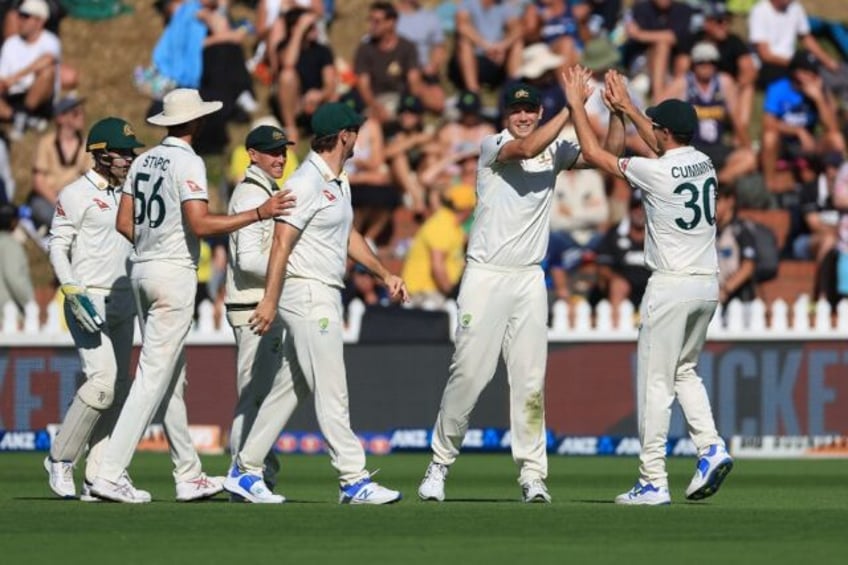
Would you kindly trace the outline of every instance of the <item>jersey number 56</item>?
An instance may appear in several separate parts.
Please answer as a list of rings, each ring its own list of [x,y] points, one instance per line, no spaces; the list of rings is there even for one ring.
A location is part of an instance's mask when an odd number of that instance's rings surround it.
[[[139,225],[146,222],[150,228],[155,228],[162,224],[164,220],[166,211],[164,199],[159,193],[163,181],[163,177],[159,177],[153,185],[151,194],[146,195],[142,189],[144,185],[148,184],[150,179],[150,175],[146,173],[137,173],[133,185],[135,201],[135,224]]]

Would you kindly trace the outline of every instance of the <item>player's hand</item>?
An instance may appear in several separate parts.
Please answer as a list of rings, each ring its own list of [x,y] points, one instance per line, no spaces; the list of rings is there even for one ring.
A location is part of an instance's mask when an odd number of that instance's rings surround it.
[[[609,98],[616,111],[624,112],[631,103],[630,97],[626,85],[625,80],[621,74],[614,70],[609,70],[605,76],[605,85],[606,89],[609,93]]]
[[[589,85],[589,81],[592,72],[579,65],[576,65],[566,69],[562,72],[565,93],[568,103],[571,107],[578,106],[583,106],[593,90]]]
[[[293,208],[296,204],[296,197],[288,188],[277,192],[258,208],[260,218],[264,220],[280,216],[285,216],[290,214],[289,209]]]
[[[103,320],[95,308],[90,298],[87,294],[84,286],[74,283],[69,283],[61,286],[62,291],[74,317],[82,328],[89,333],[98,333],[101,329],[103,325]]]
[[[250,327],[253,332],[258,335],[264,335],[270,328],[277,314],[277,309],[276,304],[263,298],[257,306],[249,320]]]
[[[383,280],[383,283],[386,287],[389,293],[390,298],[394,301],[398,301],[405,303],[409,301],[409,294],[406,285],[402,278],[396,275],[390,274]]]

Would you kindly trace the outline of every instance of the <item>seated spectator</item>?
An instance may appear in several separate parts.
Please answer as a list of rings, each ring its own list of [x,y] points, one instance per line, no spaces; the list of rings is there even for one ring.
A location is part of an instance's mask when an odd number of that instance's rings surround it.
[[[433,308],[440,308],[448,298],[454,298],[464,269],[466,236],[463,225],[472,214],[476,201],[475,189],[471,186],[460,184],[452,187],[444,193],[442,206],[423,224],[416,234],[412,242],[401,274],[410,292],[410,301],[414,307]]]
[[[572,276],[586,259],[593,258],[609,216],[609,207],[605,192],[604,180],[598,171],[589,169],[563,171],[559,174],[555,184],[550,219],[550,236],[548,252],[548,265],[554,285],[555,297],[562,300],[570,297],[572,288]]]
[[[44,0],[26,0],[18,7],[19,33],[10,37],[4,42],[0,51],[0,121],[13,121],[10,139],[20,139],[27,127],[37,126],[38,120],[50,116],[50,110],[56,87],[61,55],[61,44],[57,36],[43,28],[50,15],[49,7]]]
[[[625,66],[630,67],[642,54],[647,56],[647,70],[650,80],[652,98],[656,99],[663,90],[670,68],[674,77],[684,74],[689,67],[689,54],[693,41],[691,26],[693,11],[688,5],[676,0],[643,0],[633,4],[631,17],[625,18],[628,41],[624,46],[625,56]]]
[[[322,43],[326,43],[325,19],[327,15],[323,0],[259,0],[256,4],[254,21],[255,35],[257,43],[251,63],[254,67],[261,62],[270,64],[269,55],[273,54],[274,49],[269,49],[269,45],[274,46],[279,43],[281,37],[271,38],[272,31],[280,19],[292,9],[312,12],[318,16],[316,23],[316,34]],[[269,65],[275,69],[277,65]]]
[[[428,109],[438,113],[444,109],[445,99],[445,92],[441,85],[441,75],[447,61],[447,53],[444,34],[439,17],[432,11],[421,6],[420,0],[398,0],[397,5],[398,14],[397,29],[398,35],[410,41],[416,46],[422,78],[422,83],[418,94],[421,99],[431,100]]]
[[[617,323],[620,304],[629,299],[636,310],[640,306],[651,272],[645,265],[644,247],[645,229],[645,214],[640,191],[632,192],[629,204],[629,213],[618,224],[607,230],[597,248],[596,261],[598,272],[598,290],[601,296],[609,301],[613,309],[614,322]]]
[[[586,42],[595,37],[610,36],[618,24],[622,7],[622,0],[587,0],[590,10],[589,16],[585,22],[580,21],[580,35],[583,41]]]
[[[12,170],[9,150],[6,138],[0,132],[0,204],[10,203],[14,200],[16,189],[16,185]]]
[[[55,129],[43,135],[38,141],[34,156],[33,165],[32,190],[28,202],[32,212],[32,219],[36,227],[49,227],[60,191],[68,184],[90,169],[92,165],[91,156],[85,149],[85,123],[84,100],[74,95],[69,95],[59,100],[54,108]]]
[[[405,95],[401,101],[396,125],[387,129],[386,157],[393,176],[394,183],[402,188],[408,207],[418,216],[424,216],[428,210],[426,190],[418,178],[418,172],[427,159],[426,149],[432,142],[434,134],[431,128],[425,127],[422,117],[423,106],[418,98],[412,95]]]
[[[18,220],[18,210],[16,206],[8,203],[0,205],[0,256],[2,260],[0,264],[0,328],[3,323],[3,309],[6,303],[11,301],[15,304],[20,314],[23,315],[25,305],[33,299],[33,289],[30,276],[27,256],[22,246],[12,235]]]
[[[840,213],[840,217],[837,231],[838,235],[837,248],[831,252],[833,265],[828,278],[823,281],[825,290],[832,305],[836,305],[841,299],[848,298],[848,162],[844,162],[839,169],[834,182],[833,203]]]
[[[838,237],[838,229],[840,218],[840,212],[836,206],[835,197],[837,174],[844,161],[843,154],[831,152],[816,160],[814,169],[819,173],[814,180],[802,184],[800,194],[801,230],[792,243],[793,257],[802,260],[814,260],[820,265],[836,245]],[[813,296],[817,297],[825,293],[820,280],[816,277],[813,287]]]
[[[418,53],[414,44],[398,35],[397,30],[398,13],[391,3],[379,1],[371,4],[368,17],[369,33],[357,49],[354,62],[354,69],[357,76],[357,89],[369,112],[371,118],[382,125],[395,119],[401,95],[407,93],[421,97],[423,83],[418,61]],[[437,112],[441,110],[422,98],[422,102],[427,108]]]
[[[520,63],[523,46],[520,15],[511,4],[494,0],[463,0],[456,13],[456,28],[457,32],[455,53],[449,64],[449,78],[458,88],[473,92],[479,92],[481,84],[493,87],[500,87],[507,78],[515,78]]]
[[[698,125],[691,144],[710,157],[718,174],[717,178],[720,184],[733,184],[739,178],[756,170],[757,160],[750,141],[747,129],[743,127],[739,119],[738,101],[738,91],[732,77],[718,71],[719,51],[712,43],[702,42],[695,45],[691,54],[692,70],[672,81],[661,95],[660,99],[677,98],[690,102],[697,110]],[[736,141],[730,138],[728,128],[732,129]]]
[[[454,121],[449,121],[441,126],[436,134],[439,153],[443,156],[450,153],[463,154],[478,151],[483,138],[496,132],[492,124],[485,120],[482,114],[482,104],[479,94],[471,91],[459,92],[456,107],[460,117]]]
[[[835,108],[829,93],[824,89],[816,61],[807,53],[798,51],[792,59],[790,77],[777,80],[768,87],[764,101],[763,132],[761,155],[763,174],[767,188],[773,192],[783,192],[794,187],[794,181],[787,185],[778,178],[778,160],[795,161],[804,156],[827,151],[845,152],[845,142],[839,129]],[[822,127],[822,133],[816,139],[815,130],[819,123]]]
[[[812,54],[827,68],[834,71],[838,68],[838,62],[824,51],[811,33],[807,13],[799,0],[760,0],[752,9],[749,15],[749,39],[761,61],[761,66],[758,79],[758,86],[763,89],[776,80],[788,77],[792,72],[790,64],[796,52],[798,38],[801,46]]]
[[[329,47],[318,42],[316,23],[319,17],[316,13],[293,8],[278,20],[271,35],[271,42],[277,34],[286,36],[274,49],[279,54],[271,60],[279,61],[279,68],[276,62],[272,64],[277,76],[277,99],[285,130],[289,139],[296,143],[299,138],[299,125],[309,125],[309,118],[322,103],[333,101],[337,98],[338,77],[334,62],[334,54]]]
[[[754,87],[757,76],[757,65],[754,56],[745,41],[730,30],[730,19],[732,14],[728,11],[725,3],[718,0],[710,0],[702,5],[704,20],[702,32],[696,38],[697,42],[707,41],[713,44],[718,48],[719,56],[717,63],[718,70],[734,78],[738,92],[738,110],[740,126],[746,130],[750,127],[754,95]]]
[[[743,221],[736,217],[736,189],[731,185],[720,185],[716,200],[716,242],[718,255],[719,277],[719,303],[726,306],[732,299],[738,299],[743,302],[749,302],[756,297],[755,277],[757,253],[753,235]]]
[[[562,57],[566,66],[571,66],[579,62],[579,55],[582,49],[582,40],[579,33],[580,23],[588,20],[591,8],[584,0],[536,0],[527,4],[523,14],[524,36],[526,43],[542,42],[550,47],[552,51]]]

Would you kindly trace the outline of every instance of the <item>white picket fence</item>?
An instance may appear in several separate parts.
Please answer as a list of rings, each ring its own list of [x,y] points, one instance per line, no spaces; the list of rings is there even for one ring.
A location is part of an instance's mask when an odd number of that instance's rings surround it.
[[[724,313],[714,316],[709,329],[708,339],[713,340],[832,340],[848,338],[848,300],[843,300],[833,313],[827,301],[821,300],[812,305],[807,295],[803,295],[791,306],[781,300],[774,301],[769,308],[759,300],[746,304],[736,301],[731,302]],[[602,301],[594,311],[584,301],[572,306],[560,301],[553,305],[552,320],[548,333],[551,342],[618,342],[635,340],[637,333],[637,315],[628,301],[620,308],[618,325],[614,323],[613,310],[608,302]],[[0,329],[0,347],[19,346],[69,345],[73,342],[64,326],[58,303],[50,303],[45,324],[39,325],[37,304],[31,303],[26,306],[22,324],[14,305],[8,302],[3,309],[3,323]],[[207,301],[199,306],[198,321],[189,335],[188,343],[200,345],[233,344],[234,340],[231,330],[225,319],[216,327],[213,305]],[[345,343],[356,343],[359,338],[365,307],[361,301],[355,299],[350,305],[344,335]],[[451,330],[457,326],[457,307],[453,301],[445,306]],[[136,330],[136,342],[140,344],[140,335]]]

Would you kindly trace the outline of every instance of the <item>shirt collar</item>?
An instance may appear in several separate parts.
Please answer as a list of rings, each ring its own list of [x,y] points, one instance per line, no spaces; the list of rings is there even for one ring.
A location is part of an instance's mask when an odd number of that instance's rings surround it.
[[[254,164],[251,164],[246,171],[246,176],[251,177],[254,181],[260,182],[270,190],[275,192],[279,188],[275,180],[258,166]]]
[[[696,149],[692,146],[686,145],[688,146],[684,146],[671,149],[665,151],[663,156],[671,156],[693,151]]]
[[[166,136],[161,143],[161,145],[176,147],[187,150],[194,153],[192,146],[187,142],[180,138],[172,136]]]
[[[337,181],[340,184],[348,183],[348,178],[347,173],[343,171],[337,176],[331,170],[324,159],[320,155],[311,150],[306,159],[313,164],[321,175],[326,183]]]
[[[102,191],[107,189],[112,188],[107,180],[93,169],[91,169],[84,174],[84,175],[87,180],[97,189]]]

